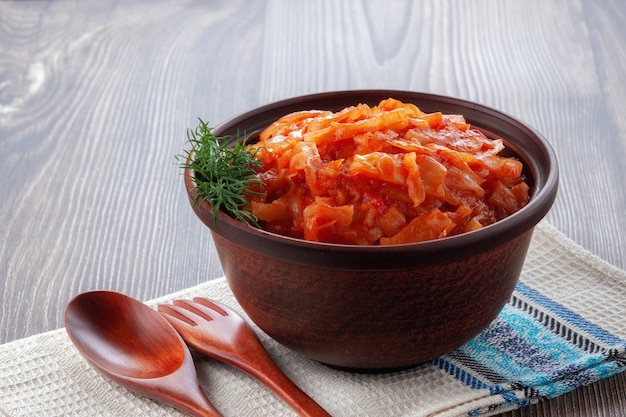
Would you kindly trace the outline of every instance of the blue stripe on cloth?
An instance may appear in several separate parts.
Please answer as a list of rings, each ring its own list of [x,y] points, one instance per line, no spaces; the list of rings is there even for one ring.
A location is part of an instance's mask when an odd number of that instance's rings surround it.
[[[479,336],[460,348],[466,355],[483,364],[490,363],[492,368],[509,381],[519,382],[527,387],[536,387],[540,396],[552,397],[569,389],[574,382],[576,387],[585,380],[594,381],[598,376],[583,371],[604,362],[606,358],[601,354],[590,355],[563,340],[536,323],[507,306],[496,320]],[[570,379],[576,375],[575,381]]]
[[[508,380],[504,378],[499,374],[491,370],[490,368],[468,356],[460,349],[457,349],[445,355],[445,358],[451,362],[458,364],[462,364],[463,368],[466,369],[470,373],[481,376],[483,384],[490,387],[492,391],[502,384],[508,382]]]
[[[559,321],[559,317],[554,315],[547,311],[541,306],[537,306],[531,301],[516,292],[509,300],[509,304],[536,320],[550,331],[559,336],[565,339],[572,344],[590,353],[597,353],[601,351],[606,351],[606,347],[603,347],[604,344],[596,339],[592,336],[582,332],[578,329]]]
[[[490,387],[470,373],[466,371],[452,363],[446,360],[442,357],[435,359],[432,363],[449,374],[453,376],[458,380],[464,383],[474,389],[489,389]]]
[[[589,367],[595,363],[605,360],[605,356],[601,354],[590,355],[585,351],[552,333],[548,331],[535,320],[513,308],[506,306],[499,316],[509,328],[510,333],[515,334],[515,338],[521,337],[520,345],[527,347],[528,351],[520,354],[523,355],[531,352],[536,352],[536,356],[520,359],[528,366],[537,371],[547,372],[551,379],[558,378],[572,370]],[[568,364],[562,369],[556,369],[563,364]]]
[[[511,302],[505,306],[497,318],[479,335],[455,351],[436,359],[433,364],[472,388],[479,389],[488,389],[491,394],[500,396],[502,403],[489,406],[489,410],[516,406],[520,407],[543,398],[552,398],[579,387],[623,371],[626,366],[626,341],[615,336],[524,284],[519,283]],[[474,410],[470,415],[481,414],[486,410]],[[520,297],[533,301],[531,306]]]
[[[617,345],[626,346],[626,341],[610,333],[598,326],[586,320],[579,315],[573,312],[562,305],[549,298],[523,283],[519,282],[516,287],[516,291],[556,314],[569,323],[595,337],[599,340],[608,345]]]
[[[519,335],[504,321],[498,317],[487,330],[460,348],[466,355],[481,363],[485,364],[511,382],[520,382],[525,386],[532,386],[548,384],[553,380],[541,371],[555,367],[561,367],[560,363]],[[550,396],[555,387],[549,386],[547,392],[541,392],[545,396]]]

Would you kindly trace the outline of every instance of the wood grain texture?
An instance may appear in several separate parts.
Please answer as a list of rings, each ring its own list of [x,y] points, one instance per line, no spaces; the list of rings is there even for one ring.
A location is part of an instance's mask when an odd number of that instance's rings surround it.
[[[185,147],[185,132],[200,116],[213,124],[256,106],[300,94],[341,89],[372,88],[410,89],[455,96],[493,106],[529,123],[548,138],[556,150],[561,166],[561,191],[548,220],[576,242],[615,266],[626,269],[626,186],[626,90],[623,86],[626,64],[626,12],[620,0],[510,0],[340,1],[148,1],[105,2],[101,1],[0,1],[0,344],[62,326],[62,312],[69,298],[81,291],[99,288],[121,291],[143,300],[153,298],[223,275],[209,233],[194,216],[186,199],[176,157]],[[550,401],[505,416],[626,416],[626,377],[622,374]]]

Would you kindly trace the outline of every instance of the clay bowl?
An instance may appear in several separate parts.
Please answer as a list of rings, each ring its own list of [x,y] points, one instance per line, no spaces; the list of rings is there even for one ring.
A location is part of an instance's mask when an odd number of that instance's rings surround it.
[[[555,154],[542,136],[523,123],[493,109],[474,103],[453,98],[413,92],[381,90],[360,90],[325,93],[294,98],[263,106],[236,117],[216,127],[213,133],[218,136],[261,130],[283,115],[297,110],[318,109],[338,110],[361,102],[376,105],[382,99],[390,97],[415,104],[426,112],[462,113],[470,123],[487,134],[502,137],[510,151],[523,161],[531,189],[531,199],[528,205],[510,217],[477,231],[433,241],[383,247],[314,243],[273,234],[247,226],[221,212],[214,223],[211,206],[203,200],[194,205],[195,192],[190,170],[185,171],[185,183],[194,212],[211,231],[228,284],[243,309],[263,331],[280,343],[310,358],[331,366],[359,371],[387,371],[421,364],[457,348],[481,332],[498,314],[510,297],[519,278],[534,228],[550,209],[557,193],[558,169]]]

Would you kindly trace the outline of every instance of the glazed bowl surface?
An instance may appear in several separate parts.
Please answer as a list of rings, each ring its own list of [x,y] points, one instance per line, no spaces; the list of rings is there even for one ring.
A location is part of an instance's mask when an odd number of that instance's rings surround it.
[[[330,366],[359,371],[385,371],[409,367],[424,363],[455,349],[477,335],[493,321],[510,297],[519,278],[535,226],[549,211],[557,194],[558,182],[558,166],[554,152],[542,136],[526,124],[492,108],[455,98],[415,92],[390,90],[358,90],[323,93],[292,98],[257,108],[224,122],[213,130],[215,136],[235,135],[239,132],[260,131],[282,116],[295,111],[316,109],[336,111],[360,103],[375,105],[389,97],[417,105],[423,111],[462,114],[468,122],[489,136],[502,138],[510,154],[519,158],[524,163],[524,172],[530,187],[530,202],[521,210],[506,218],[479,230],[432,241],[390,246],[360,246],[310,242],[270,233],[244,224],[220,212],[215,222],[211,206],[202,199],[197,200],[191,170],[185,170],[185,184],[194,212],[210,230],[230,289],[251,320],[271,337],[294,351]]]

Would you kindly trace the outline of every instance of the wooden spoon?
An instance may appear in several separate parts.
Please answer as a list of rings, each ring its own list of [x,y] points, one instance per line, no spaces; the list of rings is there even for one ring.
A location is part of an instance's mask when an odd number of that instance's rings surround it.
[[[130,390],[160,402],[165,403],[192,415],[202,417],[222,417],[221,413],[212,405],[200,387],[191,355],[183,340],[175,330],[159,313],[135,299],[116,292],[106,291],[94,291],[80,294],[70,301],[65,311],[65,326],[70,338],[80,352],[91,364],[94,368]]]

